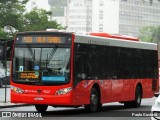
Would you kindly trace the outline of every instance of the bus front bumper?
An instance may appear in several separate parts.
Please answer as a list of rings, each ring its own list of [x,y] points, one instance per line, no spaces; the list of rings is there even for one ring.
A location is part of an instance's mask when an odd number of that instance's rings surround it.
[[[72,94],[70,93],[63,95],[40,95],[36,94],[38,95],[32,94],[19,94],[12,91],[11,92],[11,102],[14,103],[19,103],[34,104],[40,104],[60,106],[71,106],[73,105]]]

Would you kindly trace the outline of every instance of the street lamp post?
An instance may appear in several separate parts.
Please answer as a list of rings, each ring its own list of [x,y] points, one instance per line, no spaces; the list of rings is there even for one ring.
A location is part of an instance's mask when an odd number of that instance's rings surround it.
[[[4,56],[5,59],[5,104],[7,101],[7,42],[6,41],[8,40],[5,40],[4,45],[5,43],[5,55],[4,53],[5,57]],[[8,37],[8,39],[9,39],[9,38]]]
[[[5,63],[4,61],[5,65],[5,81],[4,79],[5,83],[5,103],[7,103],[7,42],[9,39],[9,33],[11,32],[10,27],[9,25],[5,26],[4,27],[4,31],[7,32],[7,39],[4,40],[4,53]]]

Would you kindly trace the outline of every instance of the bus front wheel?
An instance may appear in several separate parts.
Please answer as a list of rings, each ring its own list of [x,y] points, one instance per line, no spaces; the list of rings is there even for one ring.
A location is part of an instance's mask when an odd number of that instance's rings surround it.
[[[88,112],[96,112],[99,108],[101,104],[100,104],[99,100],[99,96],[96,88],[94,86],[91,91],[90,98],[90,104],[89,105],[85,105],[85,110]]]
[[[35,105],[36,110],[40,113],[42,113],[46,112],[46,111],[48,107],[48,105]]]

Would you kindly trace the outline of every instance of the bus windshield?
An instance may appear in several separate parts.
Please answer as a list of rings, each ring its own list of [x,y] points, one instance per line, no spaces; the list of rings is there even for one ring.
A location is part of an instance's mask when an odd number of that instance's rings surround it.
[[[56,45],[49,45],[44,47],[44,45],[17,45],[19,46],[15,46],[13,62],[13,81],[15,82],[19,82],[37,84],[39,83],[46,84],[44,83],[49,84],[57,83],[57,84],[61,83],[65,83],[69,82],[70,76],[70,49],[69,45],[64,47],[63,45],[63,47]]]

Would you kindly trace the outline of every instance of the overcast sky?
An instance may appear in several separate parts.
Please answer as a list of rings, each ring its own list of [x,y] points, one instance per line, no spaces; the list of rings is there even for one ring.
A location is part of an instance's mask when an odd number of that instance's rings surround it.
[[[33,6],[37,6],[38,8],[42,8],[46,10],[50,10],[50,6],[48,4],[48,0],[29,0],[29,1],[26,6],[27,11],[31,11],[31,10]],[[37,3],[33,5],[33,2]]]

